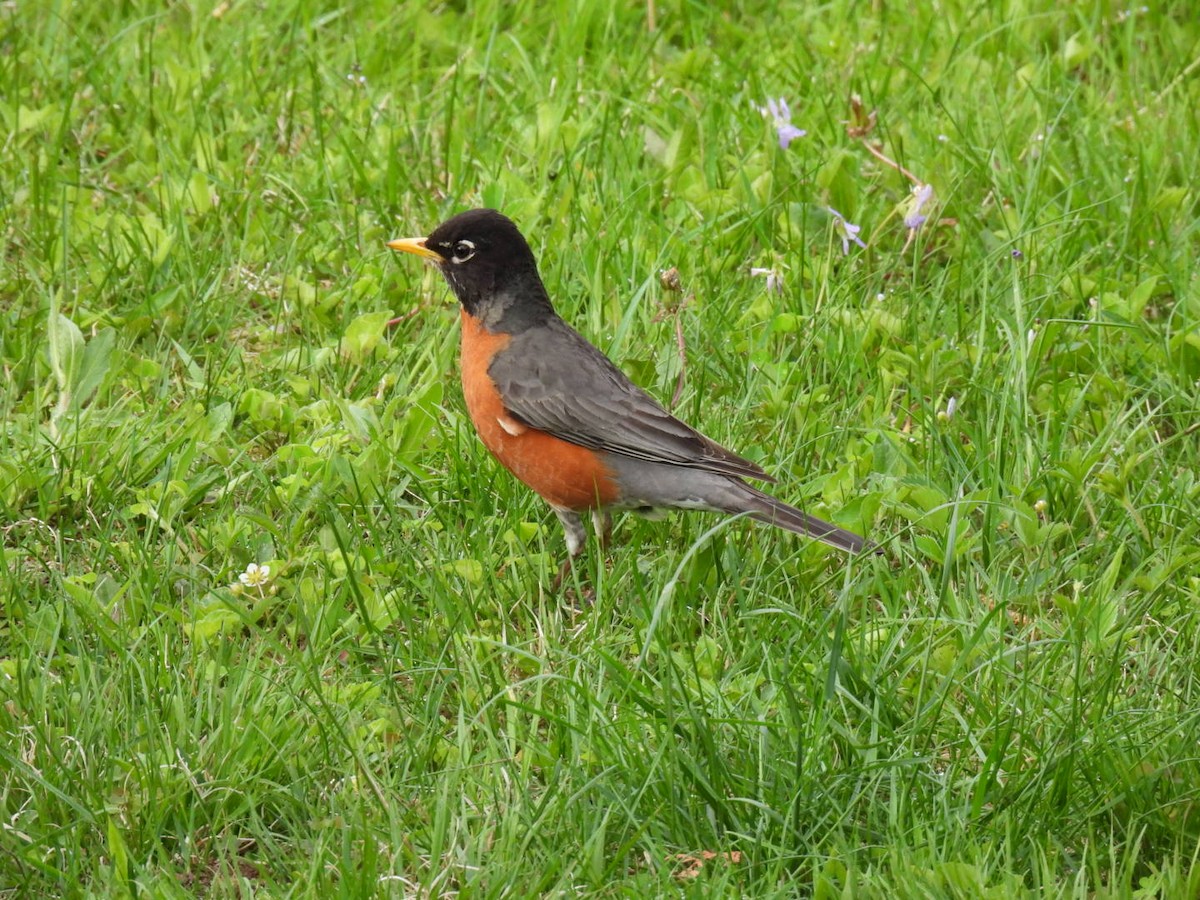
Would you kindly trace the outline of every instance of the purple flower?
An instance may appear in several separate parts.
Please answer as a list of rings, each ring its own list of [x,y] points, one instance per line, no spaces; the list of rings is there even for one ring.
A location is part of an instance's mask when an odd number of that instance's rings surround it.
[[[850,243],[853,242],[863,249],[867,246],[858,236],[862,226],[849,223],[842,214],[831,207],[825,207],[834,218],[834,226],[841,239],[843,248],[843,254],[848,256]]]
[[[781,97],[778,101],[768,98],[766,107],[756,107],[761,114],[770,117],[777,132],[780,148],[786,150],[792,140],[807,135],[805,130],[792,125],[790,109],[785,99]]]
[[[921,213],[922,208],[933,199],[934,191],[930,184],[914,186],[909,205],[910,209],[904,220],[906,227],[912,230],[920,228],[927,220],[927,216]]]

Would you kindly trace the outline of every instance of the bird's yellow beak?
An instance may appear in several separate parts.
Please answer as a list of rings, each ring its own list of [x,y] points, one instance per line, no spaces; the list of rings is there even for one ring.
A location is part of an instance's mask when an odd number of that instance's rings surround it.
[[[394,250],[413,254],[428,259],[440,262],[444,261],[440,255],[426,247],[426,237],[410,238],[396,239],[388,242],[387,246]]]

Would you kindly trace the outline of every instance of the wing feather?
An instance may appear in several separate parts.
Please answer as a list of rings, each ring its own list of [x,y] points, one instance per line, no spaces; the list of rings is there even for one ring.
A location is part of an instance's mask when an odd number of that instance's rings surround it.
[[[761,467],[735,454],[674,417],[646,392],[636,386],[606,357],[557,316],[540,326],[515,335],[507,348],[495,357],[488,371],[499,390],[507,411],[522,423],[578,445],[640,459],[706,470],[743,478],[774,481]]]

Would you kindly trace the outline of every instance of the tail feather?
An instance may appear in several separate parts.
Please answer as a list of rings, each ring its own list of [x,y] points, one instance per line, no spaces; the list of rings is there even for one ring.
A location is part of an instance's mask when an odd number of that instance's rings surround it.
[[[605,464],[612,472],[614,481],[620,485],[622,495],[617,506],[642,512],[659,509],[692,509],[733,514],[746,514],[758,521],[816,539],[844,551],[855,553],[868,549],[879,552],[879,548],[859,535],[812,516],[767,494],[738,477],[680,465],[657,463],[615,453],[605,454]]]
[[[746,489],[752,498],[746,511],[755,520],[816,539],[836,548],[852,553],[857,553],[865,549],[881,552],[876,545],[859,535],[810,515],[746,484]]]

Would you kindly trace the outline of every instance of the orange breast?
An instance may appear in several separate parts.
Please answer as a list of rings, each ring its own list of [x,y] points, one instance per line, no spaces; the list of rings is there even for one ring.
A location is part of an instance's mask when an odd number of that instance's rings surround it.
[[[464,396],[469,414],[483,443],[503,466],[553,506],[581,510],[611,504],[619,497],[619,490],[611,472],[594,452],[535,429],[524,426],[510,416],[488,371],[491,360],[509,344],[510,335],[490,332],[463,310],[461,361]]]

